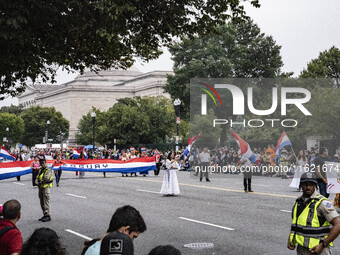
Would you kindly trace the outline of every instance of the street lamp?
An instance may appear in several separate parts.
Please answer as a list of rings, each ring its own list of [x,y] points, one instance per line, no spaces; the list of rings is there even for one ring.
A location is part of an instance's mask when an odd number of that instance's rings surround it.
[[[176,151],[178,151],[178,146],[179,136],[179,132],[180,116],[180,110],[181,100],[178,98],[174,100],[174,105],[176,117],[177,130],[176,143]]]
[[[94,156],[94,152],[95,140],[95,123],[96,113],[94,112],[91,113],[93,128],[93,137],[92,152],[92,156]]]
[[[7,149],[9,149],[9,127],[6,127],[6,136],[7,140],[6,138],[7,142],[6,140],[7,145]]]
[[[47,125],[46,138],[46,143],[48,143],[48,139],[49,129],[50,122],[48,119],[46,123]]]

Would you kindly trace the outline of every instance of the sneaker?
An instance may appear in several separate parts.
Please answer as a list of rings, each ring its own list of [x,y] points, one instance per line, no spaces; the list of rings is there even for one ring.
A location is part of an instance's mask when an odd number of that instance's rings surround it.
[[[43,217],[38,220],[41,221],[44,219],[45,219],[46,216],[44,215]]]
[[[212,182],[208,179],[206,179],[206,182]]]
[[[57,184],[57,187],[59,187],[59,184]]]

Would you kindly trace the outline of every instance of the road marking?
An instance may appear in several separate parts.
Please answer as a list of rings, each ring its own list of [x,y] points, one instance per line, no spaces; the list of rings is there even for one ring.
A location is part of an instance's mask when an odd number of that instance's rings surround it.
[[[183,183],[179,183],[179,185],[183,186],[199,188],[203,189],[207,189],[225,191],[241,193],[244,193],[244,190],[238,190],[222,188],[215,187],[211,186],[207,186],[191,184]],[[249,195],[260,195],[276,197],[291,198],[295,198],[296,200],[296,196],[283,195],[279,194],[268,193],[258,192],[253,192],[251,193],[246,193]],[[149,180],[144,178],[126,178],[125,180],[143,181],[159,183],[162,183],[162,181],[153,180]]]
[[[144,190],[140,189],[136,189],[136,191],[146,192],[149,193],[160,194],[160,192],[152,191]]]
[[[291,211],[287,210],[279,210],[282,212],[291,213]]]
[[[215,227],[223,229],[229,230],[231,231],[236,229],[234,229],[218,225],[205,222],[195,220],[187,218],[181,217],[179,217],[180,219],[193,222],[206,225]]]
[[[72,194],[68,193],[65,194],[67,195],[79,198],[86,199],[86,197]]]
[[[12,182],[15,184],[24,186],[25,184],[17,182]]]
[[[65,231],[66,231],[82,238],[83,238],[87,240],[91,240],[94,238],[91,238],[76,232],[69,229],[65,229]]]

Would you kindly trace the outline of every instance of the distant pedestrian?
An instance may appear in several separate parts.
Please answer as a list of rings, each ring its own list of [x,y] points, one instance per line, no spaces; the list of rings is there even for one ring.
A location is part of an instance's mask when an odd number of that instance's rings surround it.
[[[51,220],[50,213],[50,188],[53,187],[53,176],[51,168],[47,167],[46,164],[46,160],[44,159],[40,159],[39,162],[40,162],[40,166],[39,171],[37,177],[36,183],[39,189],[39,194],[40,204],[44,215],[42,218],[38,219],[43,222],[49,221]]]
[[[210,182],[209,178],[209,174],[210,158],[210,153],[209,153],[207,148],[205,147],[201,153],[199,155],[199,161],[201,162],[199,170],[200,170],[200,181],[202,181],[203,177],[203,172],[205,175],[207,183],[208,182]]]
[[[180,159],[175,159],[175,154],[174,152],[170,152],[166,160],[165,165],[166,168],[160,193],[163,195],[168,196],[180,195],[180,192],[177,175],[176,171],[179,170],[179,165],[178,160]]]
[[[37,186],[35,182],[38,172],[40,167],[39,158],[40,157],[36,156],[35,155],[34,160],[31,164],[30,167],[32,170],[32,183],[33,187],[36,187]]]
[[[0,255],[19,255],[22,248],[22,235],[16,226],[16,224],[19,220],[21,216],[21,204],[16,200],[10,200],[4,203],[3,208],[2,215],[3,213],[3,218],[0,222]]]
[[[59,184],[62,172],[62,165],[65,165],[66,163],[62,161],[61,160],[61,155],[57,155],[56,160],[53,162],[52,166],[53,168],[57,168],[58,166],[58,169],[56,170],[54,170],[54,172],[56,179],[56,184],[58,188],[59,186]]]
[[[329,194],[327,192],[327,171],[325,162],[328,161],[330,161],[328,157],[328,152],[327,148],[323,147],[321,147],[319,151],[319,155],[314,161],[315,168],[315,172],[317,176],[318,179],[317,180],[319,188],[320,194],[327,198],[329,197]]]
[[[62,247],[59,238],[54,230],[47,228],[40,228],[35,230],[31,236],[24,244],[21,252],[20,255],[65,255],[66,253],[65,248]]]
[[[244,165],[242,167],[244,178],[243,182],[244,186],[244,192],[253,192],[252,188],[251,188],[252,170],[252,166],[250,160],[244,155],[243,154],[240,160],[240,163]]]

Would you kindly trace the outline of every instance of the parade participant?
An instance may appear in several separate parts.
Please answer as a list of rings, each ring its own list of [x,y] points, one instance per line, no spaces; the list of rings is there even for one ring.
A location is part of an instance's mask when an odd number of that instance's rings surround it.
[[[131,206],[127,205],[117,209],[113,215],[111,219],[110,223],[105,236],[109,235],[110,233],[118,231],[119,232],[128,235],[132,241],[136,238],[142,233],[146,231],[147,228],[143,218],[138,210]],[[102,239],[96,239],[93,241],[85,241],[85,246],[82,252],[82,255],[99,255],[100,253]]]
[[[56,160],[53,162],[52,167],[57,168],[55,167],[59,167],[59,169],[58,170],[54,170],[54,175],[55,173],[57,187],[59,187],[60,178],[62,173],[62,169],[61,167],[62,165],[66,165],[66,163],[62,161],[61,160],[61,155],[57,155]]]
[[[315,173],[316,173],[318,178],[317,180],[320,192],[320,194],[327,198],[329,197],[329,195],[326,190],[327,184],[327,177],[326,168],[325,170],[326,165],[325,163],[326,161],[330,161],[328,157],[328,151],[325,147],[321,147],[319,152],[319,156],[314,160],[315,169]]]
[[[86,158],[83,151],[81,151],[79,156],[78,160],[86,160]],[[85,174],[85,171],[79,171],[79,178],[84,178]],[[77,172],[76,173],[77,175]]]
[[[40,166],[38,174],[36,181],[36,183],[39,189],[39,194],[40,204],[44,215],[42,218],[38,219],[43,222],[49,221],[51,220],[50,213],[50,187],[53,187],[53,177],[51,168],[47,167],[46,164],[46,160],[44,159],[40,159],[39,162],[40,162]]]
[[[121,156],[120,160],[125,161],[129,160],[128,159],[126,154],[124,150],[122,152],[122,158]],[[128,174],[123,174],[122,172],[122,177],[126,176],[127,178],[128,176]]]
[[[166,168],[160,193],[164,195],[165,196],[171,196],[178,195],[181,193],[180,192],[176,170],[180,169],[179,168],[178,160],[179,158],[175,159],[175,154],[174,152],[170,152],[165,163]]]
[[[252,174],[251,163],[249,159],[244,155],[243,154],[240,160],[240,163],[243,164],[243,168],[244,182],[243,180],[244,186],[244,192],[253,192],[253,190],[251,188],[251,182]]]
[[[206,181],[209,182],[210,182],[209,177],[209,172],[208,168],[210,165],[210,155],[207,148],[205,147],[201,153],[199,155],[199,161],[201,162],[200,173],[200,181],[202,181],[203,177],[203,172],[205,172]]]
[[[3,206],[3,218],[0,222],[0,255],[19,255],[22,248],[22,235],[16,226],[16,224],[19,220],[21,216],[21,207],[20,203],[16,200],[10,200],[5,202]]]
[[[336,239],[340,232],[340,222],[339,215],[335,210],[332,204],[323,196],[318,194],[316,190],[318,183],[315,174],[310,172],[302,174],[300,181],[300,185],[304,194],[297,199],[293,207],[291,230],[288,240],[287,249],[294,250],[297,243],[297,255],[318,254],[326,255],[331,254],[329,246],[333,246],[332,242]]]
[[[39,168],[40,168],[39,158],[40,157],[36,156],[35,155],[34,160],[31,164],[30,167],[32,170],[32,183],[33,187],[36,187],[35,181],[38,173]]]
[[[161,163],[160,162],[160,155],[156,149],[154,152],[154,153],[156,165],[156,170],[154,172],[155,176],[158,176],[159,175]]]
[[[58,236],[54,230],[47,228],[40,228],[35,230],[31,236],[24,244],[21,252],[20,255],[37,255],[35,254],[44,255],[64,255],[66,254],[66,250],[61,245],[60,240]]]
[[[135,155],[135,151],[134,149],[131,153],[130,159],[133,159],[138,157]],[[130,173],[131,178],[133,175],[136,176],[137,176],[137,174],[135,171],[134,173]]]

